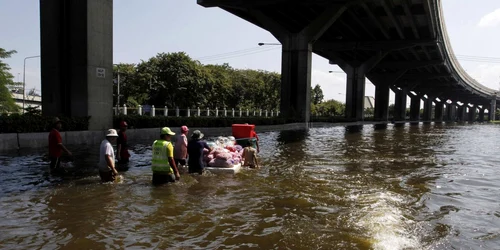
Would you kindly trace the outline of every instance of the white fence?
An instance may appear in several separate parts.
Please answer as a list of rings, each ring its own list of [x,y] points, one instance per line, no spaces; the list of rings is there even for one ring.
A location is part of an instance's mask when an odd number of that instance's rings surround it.
[[[191,108],[185,109],[173,108],[175,109],[170,109],[166,106],[162,108],[157,108],[153,105],[144,107],[140,105],[136,108],[128,107],[124,104],[122,108],[117,106],[113,108],[115,116],[119,114],[126,115],[144,115],[148,116],[183,117],[274,117],[279,116],[279,111],[273,110],[261,110],[263,109],[252,110],[246,109],[244,110],[240,108],[236,109],[233,108],[229,109],[224,108],[222,109],[214,108],[216,109],[208,109],[210,108],[202,109],[198,108],[192,109]]]

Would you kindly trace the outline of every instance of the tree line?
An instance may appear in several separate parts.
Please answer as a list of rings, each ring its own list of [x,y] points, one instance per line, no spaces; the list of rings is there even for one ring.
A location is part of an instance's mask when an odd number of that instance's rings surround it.
[[[253,110],[261,109],[266,110],[279,110],[280,100],[281,77],[279,73],[261,70],[245,69],[235,69],[226,63],[219,65],[204,65],[183,52],[160,53],[150,59],[134,64],[122,63],[114,65],[113,71],[115,82],[114,86],[113,105],[126,105],[130,107],[136,107],[140,105],[154,105],[159,108],[166,106],[170,108],[178,107],[182,109],[189,108],[237,108]],[[19,108],[15,103],[11,95],[11,90],[20,84],[14,81],[13,75],[9,73],[10,67],[1,60],[9,57],[16,53],[15,49],[10,51],[0,48],[0,113],[13,112],[18,112]],[[312,115],[321,116],[339,116],[343,115],[345,108],[343,103],[333,100],[324,101],[324,96],[320,86],[316,85],[311,91],[311,109]],[[120,97],[118,102],[118,74],[120,85]]]
[[[226,63],[221,65],[204,65],[193,59],[183,52],[174,53],[160,53],[146,61],[142,61],[137,64],[118,64],[114,66],[114,76],[116,80],[120,77],[120,106],[124,104],[133,107],[146,104],[153,105],[157,107],[182,108],[235,108],[248,109],[279,110],[280,99],[281,77],[279,73],[261,70],[245,69],[235,69]],[[344,104],[334,100],[323,101],[324,97],[320,86],[316,85],[311,91],[311,110],[314,115],[343,115],[345,108]],[[117,105],[117,84],[114,84],[114,104]]]

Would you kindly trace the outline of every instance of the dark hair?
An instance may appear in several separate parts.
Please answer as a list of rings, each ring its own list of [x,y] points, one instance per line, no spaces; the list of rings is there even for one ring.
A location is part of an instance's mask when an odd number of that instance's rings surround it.
[[[245,146],[252,146],[253,145],[251,140],[249,139],[247,140],[246,141]]]

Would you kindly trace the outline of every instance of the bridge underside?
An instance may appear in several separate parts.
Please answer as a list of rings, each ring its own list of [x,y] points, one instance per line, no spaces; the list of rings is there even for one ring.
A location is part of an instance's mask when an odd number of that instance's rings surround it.
[[[56,0],[40,0],[41,40],[41,76],[43,96],[42,100],[43,114],[53,116],[91,116],[89,129],[93,130],[106,129],[112,126],[112,103],[113,99],[112,76],[112,36],[113,0],[80,0],[76,1]]]
[[[454,106],[457,102],[479,105],[484,109],[495,110],[497,100],[492,91],[465,77],[450,49],[439,0],[394,0],[360,1],[338,0],[333,1],[315,0],[296,2],[281,0],[198,0],[198,4],[207,7],[219,7],[268,31],[282,43],[282,65],[281,114],[288,117],[299,118],[309,122],[310,103],[311,53],[316,53],[342,68],[347,73],[346,94],[346,117],[353,120],[363,120],[364,114],[363,101],[365,93],[365,79],[368,78],[376,87],[375,119],[387,121],[390,89],[396,93],[396,111],[395,119],[404,119],[405,115],[407,94],[413,99],[427,101],[428,108],[432,108],[434,103],[439,108],[445,104]],[[442,119],[442,112],[438,110],[437,120]],[[419,115],[415,113],[413,119],[419,119]],[[431,111],[426,118],[430,119]]]

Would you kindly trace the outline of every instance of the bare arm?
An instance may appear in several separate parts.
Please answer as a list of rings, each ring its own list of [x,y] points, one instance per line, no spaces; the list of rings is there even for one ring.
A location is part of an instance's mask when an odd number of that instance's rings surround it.
[[[176,180],[179,180],[180,176],[179,172],[175,163],[175,161],[172,157],[168,157],[168,160],[174,171],[175,177],[176,175]]]
[[[122,145],[120,144],[118,144],[117,149],[117,158],[120,159],[121,152],[122,148]]]
[[[106,155],[106,160],[107,164],[116,175],[117,173],[117,171],[115,167],[115,163],[110,155]]]
[[[254,151],[253,156],[253,157],[256,168],[259,168],[260,167],[259,164],[258,158],[256,153]]]
[[[61,143],[57,144],[69,155],[71,156],[73,154]]]

